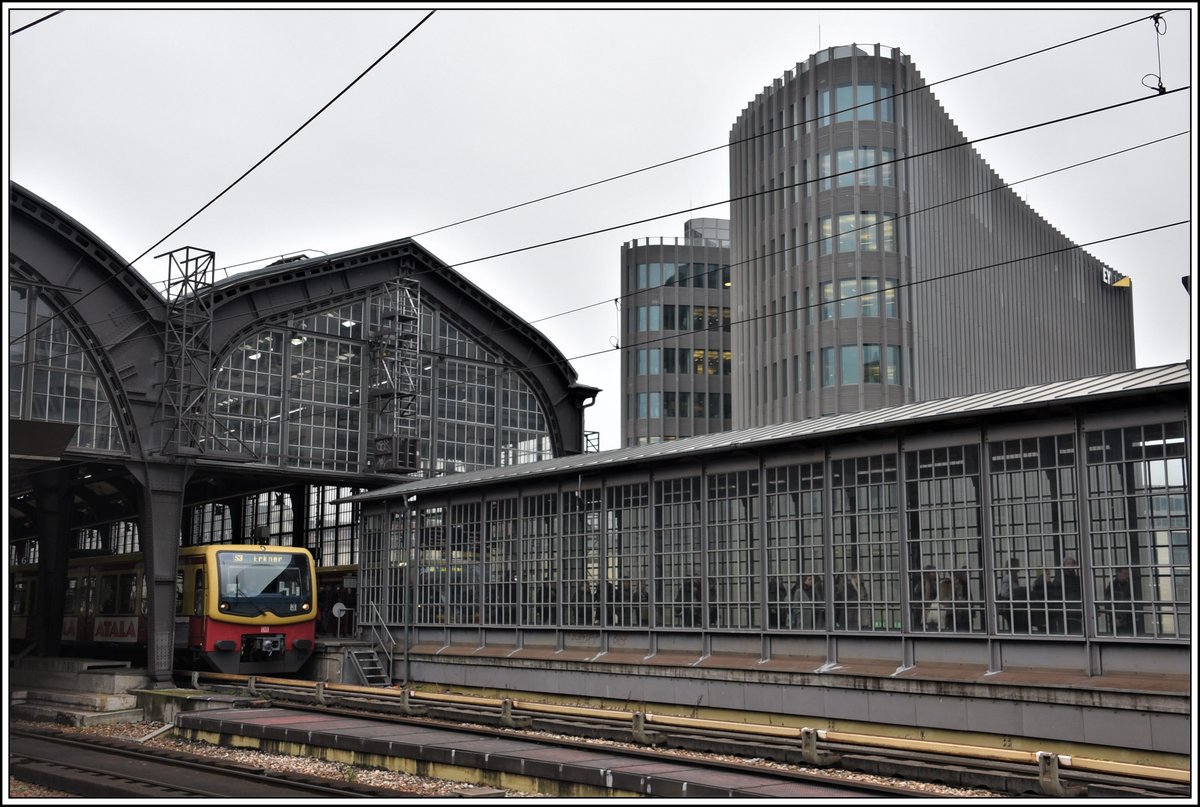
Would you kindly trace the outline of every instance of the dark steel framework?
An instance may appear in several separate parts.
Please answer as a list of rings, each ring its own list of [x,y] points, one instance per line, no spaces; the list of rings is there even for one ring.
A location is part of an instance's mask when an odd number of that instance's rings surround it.
[[[365,539],[376,545],[390,596],[383,619],[397,638],[395,678],[438,684],[555,693],[652,708],[735,708],[830,725],[890,724],[899,734],[938,729],[1134,748],[1171,754],[1189,754],[1192,668],[1190,368],[1176,365],[628,448],[362,493]]]
[[[422,474],[521,462],[584,451],[583,410],[600,390],[578,383],[574,369],[543,335],[407,238],[315,259],[299,256],[213,283],[213,253],[189,247],[172,253],[167,297],[161,294],[97,237],[57,208],[17,185],[10,183],[10,427],[22,431],[31,449],[9,459],[9,562],[39,563],[38,610],[48,627],[38,638],[37,653],[52,656],[58,651],[66,560],[73,550],[145,552],[149,595],[147,664],[156,683],[170,683],[177,548],[192,543],[257,541],[311,547],[320,560],[346,566],[357,560],[359,522],[354,506],[333,499],[395,481],[379,473],[376,436],[431,446],[421,457],[393,446],[391,474],[419,466]],[[369,330],[374,333],[380,369],[372,378]],[[376,410],[366,404],[371,388],[384,393]],[[436,348],[424,356],[421,339]]]
[[[994,672],[1013,666],[1071,669],[1097,676],[1114,662],[1128,663],[1127,643],[1177,649],[1179,654],[1145,654],[1145,673],[1184,664],[1191,637],[1188,412],[1179,387],[1150,390],[1160,406],[1140,407],[1137,397],[1104,395],[1010,411],[963,414],[949,402],[937,422],[905,420],[903,409],[877,427],[814,429],[807,438],[763,440],[732,433],[723,451],[689,451],[690,440],[654,457],[629,448],[605,465],[554,470],[555,460],[516,476],[487,472],[364,494],[365,533],[388,542],[393,578],[387,623],[416,633],[422,645],[589,647],[601,653],[614,642],[653,655],[663,644],[704,657],[752,650],[764,659],[822,654],[831,665],[844,653],[867,653],[906,668],[931,659],[977,663]]]

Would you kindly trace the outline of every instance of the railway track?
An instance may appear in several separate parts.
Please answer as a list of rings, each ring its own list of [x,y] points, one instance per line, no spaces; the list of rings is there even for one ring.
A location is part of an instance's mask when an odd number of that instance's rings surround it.
[[[56,731],[14,728],[9,731],[10,777],[88,798],[140,799],[211,798],[264,799],[310,798],[403,798],[421,795],[398,790],[367,787],[349,782],[283,773],[207,757],[143,747],[132,741],[91,736],[85,738],[71,737]]]
[[[1189,772],[1031,752],[940,744],[773,726],[753,726],[675,717],[633,714],[597,709],[521,703],[510,700],[333,685],[283,679],[228,681],[276,705],[398,720],[445,720],[455,725],[472,724],[475,731],[501,733],[509,737],[516,730],[578,737],[575,743],[585,746],[597,738],[642,747],[641,753],[662,754],[649,748],[672,748],[702,753],[732,755],[807,767],[808,781],[831,780],[821,769],[837,769],[1017,796],[1056,796],[1134,798],[1188,797],[1191,793]],[[898,786],[886,795],[913,795],[915,791]]]

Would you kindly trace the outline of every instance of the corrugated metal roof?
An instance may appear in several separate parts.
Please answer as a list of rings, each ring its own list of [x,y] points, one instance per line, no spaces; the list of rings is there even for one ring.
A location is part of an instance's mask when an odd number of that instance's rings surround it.
[[[798,438],[852,431],[883,425],[901,425],[958,416],[974,412],[993,411],[1051,404],[1086,398],[1126,395],[1131,392],[1191,384],[1189,364],[1182,363],[1046,384],[991,392],[741,430],[702,435],[686,439],[577,455],[536,462],[420,480],[379,489],[352,497],[346,500],[370,501],[446,488],[626,465],[663,457],[704,454],[736,447],[753,448]]]

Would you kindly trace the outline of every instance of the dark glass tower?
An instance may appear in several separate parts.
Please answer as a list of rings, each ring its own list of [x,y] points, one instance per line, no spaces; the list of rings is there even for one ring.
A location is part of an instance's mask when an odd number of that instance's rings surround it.
[[[686,221],[684,238],[639,238],[622,246],[622,413],[622,445],[639,445],[728,430],[731,424],[732,354],[730,348],[729,221],[706,218]]]

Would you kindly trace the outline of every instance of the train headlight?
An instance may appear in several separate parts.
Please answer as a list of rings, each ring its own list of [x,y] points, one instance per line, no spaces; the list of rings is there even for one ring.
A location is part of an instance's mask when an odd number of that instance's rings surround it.
[[[301,605],[301,610],[306,611],[310,610],[310,603],[306,602]]]
[[[230,606],[227,601],[221,601],[219,604],[219,609],[223,611],[229,610]]]

